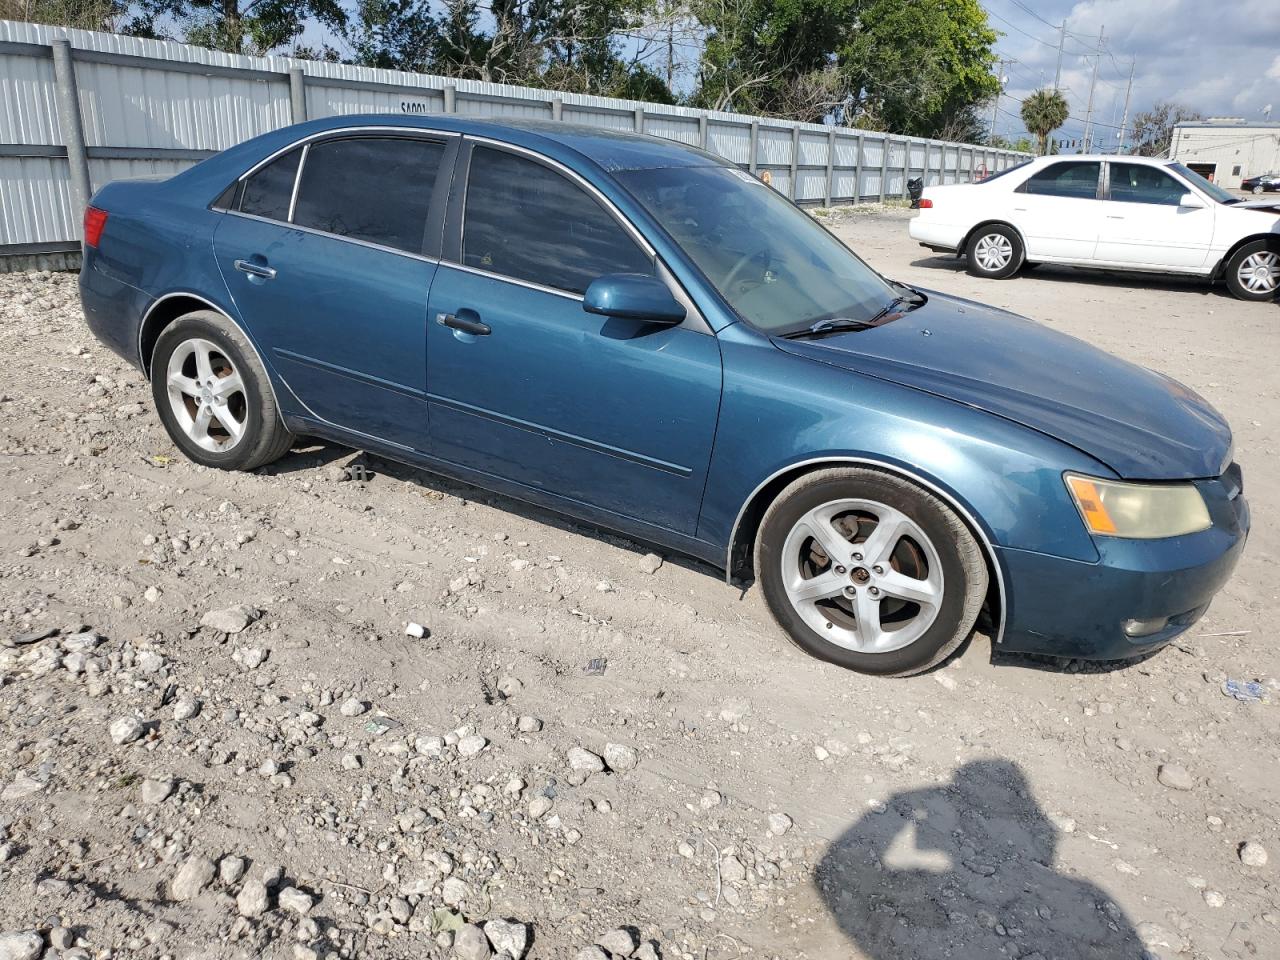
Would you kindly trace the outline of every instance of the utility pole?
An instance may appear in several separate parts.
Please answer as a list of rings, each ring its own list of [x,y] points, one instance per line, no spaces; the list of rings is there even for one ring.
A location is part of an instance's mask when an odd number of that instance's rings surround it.
[[[1066,34],[1066,20],[1064,19],[1060,28],[1060,40],[1058,52],[1054,86],[1055,91],[1060,91],[1060,86],[1062,67],[1062,63]]]
[[[989,138],[989,144],[994,144],[996,133],[996,128],[998,117],[999,100],[1003,91],[1005,80],[1004,71],[1005,65],[1008,61],[1001,59],[998,63],[997,71],[996,75],[998,83],[998,90],[993,100],[993,104]]]
[[[1097,53],[1094,64],[1088,98],[1083,139],[1083,148],[1082,152],[1086,154],[1091,152],[1092,138],[1092,116],[1097,76],[1101,58],[1104,39],[1103,28],[1100,28]]]
[[[1129,113],[1130,101],[1132,86],[1136,63],[1136,60],[1131,60],[1131,67],[1125,97],[1122,123],[1119,134],[1120,140],[1119,153],[1123,154],[1127,153],[1127,125]]]

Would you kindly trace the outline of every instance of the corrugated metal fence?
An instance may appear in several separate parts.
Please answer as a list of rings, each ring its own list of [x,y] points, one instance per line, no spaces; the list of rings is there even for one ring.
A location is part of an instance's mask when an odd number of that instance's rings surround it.
[[[39,257],[52,266],[78,251],[81,209],[92,191],[111,179],[173,174],[203,158],[253,136],[305,119],[359,113],[452,113],[491,117],[548,118],[642,132],[704,147],[757,174],[769,172],[774,188],[801,203],[844,203],[904,196],[907,179],[920,175],[930,184],[971,180],[977,172],[1002,170],[1024,155],[988,148],[758,117],[369,68],[275,57],[243,57],[174,43],[0,20],[0,269]]]

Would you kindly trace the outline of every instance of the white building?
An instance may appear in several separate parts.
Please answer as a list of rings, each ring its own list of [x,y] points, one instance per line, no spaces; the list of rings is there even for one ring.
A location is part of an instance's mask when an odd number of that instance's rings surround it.
[[[1171,157],[1216,183],[1231,189],[1239,188],[1241,180],[1252,176],[1280,171],[1280,121],[1247,121],[1242,118],[1215,118],[1205,121],[1185,122],[1175,125],[1170,152]]]

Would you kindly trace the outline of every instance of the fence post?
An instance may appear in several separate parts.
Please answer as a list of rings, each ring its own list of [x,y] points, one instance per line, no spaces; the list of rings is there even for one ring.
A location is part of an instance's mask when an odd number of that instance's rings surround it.
[[[699,139],[700,147],[705,150],[708,148],[709,137],[708,124],[708,119],[705,114],[698,117],[699,129]]]
[[[645,112],[643,106],[637,106],[634,111],[634,131],[638,133],[643,133],[645,124]]]
[[[828,131],[828,149],[825,184],[825,195],[824,204],[829,208],[832,204],[834,189],[834,168],[836,149],[836,138],[834,124]]]
[[[752,121],[750,124],[749,147],[749,171],[753,174],[757,173],[758,165],[757,161],[759,126],[758,121]]]
[[[305,91],[305,78],[302,68],[296,66],[290,68],[288,75],[290,90],[291,119],[293,123],[300,123],[307,120],[307,111]]]
[[[563,100],[557,97],[552,99],[550,102],[552,119],[557,121],[562,120],[563,114]]]
[[[882,159],[880,175],[880,202],[883,204],[887,196],[887,179],[890,145],[890,138],[886,132],[881,138],[882,148]]]
[[[792,127],[790,167],[790,198],[794,201],[798,200],[798,167],[800,148],[800,129],[798,125]]]
[[[857,135],[855,163],[854,168],[854,192],[853,199],[855,203],[860,203],[862,198],[862,172],[864,141],[864,134],[860,131]]]
[[[932,144],[932,140],[924,141],[923,158],[922,185],[927,186],[929,183],[930,157]],[[942,153],[942,158],[940,168],[940,178],[945,183],[945,148]],[[908,157],[907,164],[910,165],[910,151],[908,146]]]
[[[59,126],[63,143],[67,151],[71,192],[73,229],[77,237],[81,236],[83,228],[82,215],[91,195],[91,184],[71,46],[69,40],[60,37],[51,43],[53,57]]]
[[[456,86],[452,84],[448,84],[443,89],[443,93],[444,113],[449,114],[456,113]]]

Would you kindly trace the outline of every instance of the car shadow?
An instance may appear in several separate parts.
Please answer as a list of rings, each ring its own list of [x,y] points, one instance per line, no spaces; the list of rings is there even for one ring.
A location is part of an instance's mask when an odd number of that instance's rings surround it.
[[[1133,925],[1102,887],[1057,868],[1059,832],[1033,796],[1028,779],[1016,763],[999,759],[970,762],[958,768],[949,783],[896,793],[881,809],[869,810],[831,845],[815,870],[813,881],[818,893],[848,941],[871,960],[919,960],[944,956],[953,960],[979,960],[1016,955],[1025,960],[1137,960],[1146,954]]]
[[[1203,278],[1147,274],[1139,272],[1105,271],[1050,264],[1040,264],[1029,270],[1025,267],[1018,276],[1054,282],[1100,286],[1137,288],[1168,292],[1194,293],[1204,296],[1214,296],[1232,300],[1236,299],[1220,284],[1211,284]],[[918,258],[910,263],[912,267],[959,273],[965,272],[965,260],[949,254]]]
[[[448,496],[485,505],[547,527],[600,542],[640,557],[651,552],[663,557],[663,563],[684,568],[723,581],[723,572],[707,563],[658,545],[635,539],[573,519],[530,503],[461,482],[416,466],[400,463],[366,451],[317,438],[303,438],[282,458],[258,471],[271,476],[312,471],[356,455],[347,466],[348,474],[372,483],[380,476],[417,487],[427,496],[437,498]]]

